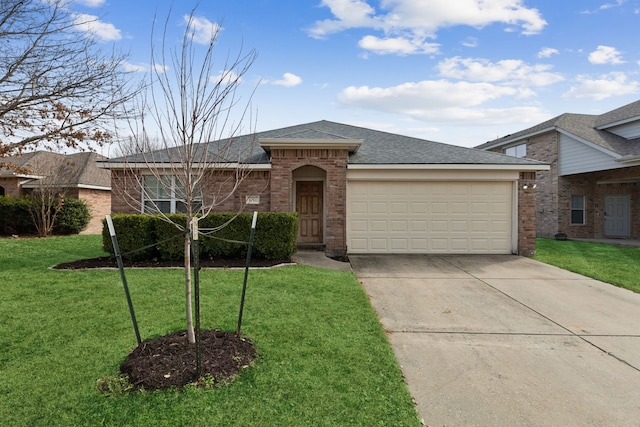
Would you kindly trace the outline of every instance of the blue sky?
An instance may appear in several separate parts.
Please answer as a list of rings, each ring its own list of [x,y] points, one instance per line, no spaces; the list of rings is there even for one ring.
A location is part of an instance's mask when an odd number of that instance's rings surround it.
[[[195,13],[203,27],[219,22],[222,27],[217,50],[221,68],[227,54],[255,48],[259,56],[242,81],[244,100],[257,85],[252,104],[257,113],[257,131],[266,130],[324,119],[463,146],[473,146],[536,124],[564,112],[598,114],[640,99],[640,46],[637,35],[640,24],[640,0],[240,0],[202,0]],[[178,41],[185,24],[184,17],[196,3],[187,1],[99,0],[75,0],[72,12],[98,17],[86,30],[106,47],[114,46],[130,53],[128,68],[141,75],[149,66],[152,21],[155,13],[163,22],[172,6],[169,36]]]

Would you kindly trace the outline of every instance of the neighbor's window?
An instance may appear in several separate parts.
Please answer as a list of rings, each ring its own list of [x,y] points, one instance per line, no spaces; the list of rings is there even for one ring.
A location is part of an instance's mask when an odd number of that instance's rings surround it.
[[[526,157],[526,144],[521,144],[509,147],[508,147],[504,150],[504,154],[515,157],[522,158]]]
[[[585,197],[582,195],[571,195],[571,224],[585,224]]]
[[[185,193],[184,187],[176,177],[167,175],[165,176],[143,176],[143,183],[144,187],[143,196],[143,213],[182,213],[186,212]],[[201,207],[201,197],[195,197],[193,209],[196,210]]]

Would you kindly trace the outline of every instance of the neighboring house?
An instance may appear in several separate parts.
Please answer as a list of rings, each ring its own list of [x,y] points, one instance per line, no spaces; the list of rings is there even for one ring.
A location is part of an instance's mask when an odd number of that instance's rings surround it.
[[[550,170],[537,172],[537,232],[540,237],[552,238],[560,232],[571,238],[615,238],[640,239],[640,100],[627,105],[600,115],[563,114],[538,125],[475,147],[485,150],[500,152],[519,157],[538,160],[550,164]]]
[[[85,152],[66,155],[44,151],[35,151],[17,156],[0,159],[1,163],[12,164],[12,168],[6,167],[0,168],[0,195],[19,197],[29,194],[36,188],[60,189],[68,197],[86,201],[90,209],[92,217],[89,224],[83,233],[100,233],[102,229],[102,220],[111,210],[111,180],[109,171],[97,167],[97,161],[107,159],[95,153]]]
[[[237,137],[233,141],[235,153],[245,153],[237,162],[250,168],[250,173],[233,195],[217,207],[223,211],[249,211],[298,212],[300,220],[298,246],[323,247],[328,255],[351,253],[386,253],[533,254],[535,250],[535,194],[532,189],[536,171],[549,168],[540,162],[326,121],[319,121]],[[182,205],[171,190],[163,195],[155,188],[157,178],[151,177],[139,155],[107,160],[102,166],[112,171],[112,207],[114,212],[136,212],[145,209],[144,193],[156,196],[158,205],[167,212],[180,211]],[[168,159],[173,150],[153,151],[154,167],[166,170],[166,182],[172,182]],[[216,141],[200,147],[201,152],[215,152],[216,147],[225,145],[224,141]],[[217,183],[212,179],[203,185],[206,192]],[[139,181],[151,187],[142,193]]]

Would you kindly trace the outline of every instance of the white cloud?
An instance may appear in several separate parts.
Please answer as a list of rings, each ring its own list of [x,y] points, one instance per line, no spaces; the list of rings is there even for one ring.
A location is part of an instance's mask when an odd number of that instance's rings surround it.
[[[621,53],[616,49],[614,47],[599,45],[595,51],[589,54],[589,61],[593,64],[621,64],[625,62],[621,58]]]
[[[437,53],[439,49],[439,44],[433,43],[429,43],[423,40],[418,39],[410,40],[403,37],[379,38],[375,36],[369,35],[362,38],[358,44],[361,48],[377,54],[396,54],[403,55],[421,53],[428,54]]]
[[[467,37],[464,41],[463,39],[462,45],[466,47],[473,48],[478,46],[478,39],[474,37]]]
[[[345,88],[339,95],[339,99],[343,104],[377,110],[407,114],[413,115],[422,110],[476,106],[488,101],[506,96],[515,96],[519,94],[518,89],[485,83],[452,82],[445,80],[427,80],[415,83],[411,82],[387,88],[362,86],[358,87],[352,86]]]
[[[560,54],[558,50],[554,48],[545,47],[538,52],[538,58],[548,58],[554,55]]]
[[[147,66],[143,65],[138,65],[126,62],[123,62],[121,65],[127,73],[128,72],[146,72],[148,68]]]
[[[103,41],[116,41],[122,38],[120,30],[116,28],[113,24],[101,22],[97,16],[86,14],[73,14],[73,22],[76,29],[83,32],[88,36],[93,36],[98,38]]]
[[[548,116],[536,107],[521,107],[497,109],[493,108],[478,108],[482,104],[491,100],[507,96],[517,96],[519,92],[516,88],[502,87],[485,83],[456,83],[440,80],[405,84],[388,88],[350,87],[343,90],[338,99],[346,106],[357,107],[369,110],[398,114],[418,120],[439,123],[463,123],[468,126],[475,125],[491,125],[513,123],[528,123],[538,120],[545,120]]]
[[[481,59],[454,57],[440,62],[437,66],[440,73],[443,77],[483,82],[501,82],[507,85],[530,86],[546,86],[564,80],[561,74],[550,72],[552,66],[543,64],[528,65],[521,60],[509,59],[500,61],[493,63],[485,59]]]
[[[329,19],[321,21],[317,21],[309,31],[310,35],[315,38],[323,38],[330,34],[342,31],[350,28],[379,27],[379,24],[373,16],[375,11],[366,1],[356,0],[322,0],[321,5],[329,8],[331,12],[337,19]]]
[[[265,83],[269,83],[275,85],[290,87],[296,86],[302,83],[302,78],[292,73],[283,73],[282,79],[273,81],[265,81]]]
[[[620,72],[613,72],[596,79],[592,79],[587,76],[581,75],[577,77],[578,84],[570,88],[568,92],[564,93],[561,97],[568,98],[581,99],[585,98],[597,100],[601,100],[613,96],[627,95],[637,93],[640,89],[640,83],[637,81],[629,81],[626,75]]]
[[[76,3],[81,4],[88,7],[98,7],[102,6],[105,2],[105,0],[76,0]]]
[[[507,24],[509,31],[518,26],[523,34],[535,34],[541,32],[547,23],[536,8],[526,8],[523,0],[501,0],[497,1],[473,0],[432,0],[426,1],[404,0],[383,0],[379,3],[381,11],[377,11],[368,2],[361,0],[322,0],[321,5],[329,8],[335,18],[315,22],[308,34],[316,38],[322,38],[334,33],[353,28],[367,28],[384,32],[386,37],[391,39],[400,35],[407,39],[433,38],[439,29],[462,25],[479,28],[496,23]],[[400,49],[400,53],[406,54],[406,50]],[[408,32],[411,36],[407,37]]]
[[[184,22],[192,32],[194,42],[207,45],[213,40],[221,29],[218,23],[211,22],[207,18],[185,15],[183,17]]]
[[[149,66],[145,65],[128,63],[129,62],[123,62],[121,65],[125,71],[130,72],[145,72],[149,71]],[[154,71],[159,73],[163,73],[167,71],[169,67],[157,64],[153,66]]]
[[[626,0],[616,0],[616,2],[614,3],[606,3],[600,6],[599,8],[600,10],[604,10],[620,6],[626,2]]]
[[[242,82],[242,77],[238,75],[238,74],[231,70],[225,70],[227,71],[222,71],[218,74],[209,78],[209,81],[214,84],[220,84],[227,85],[233,83],[238,83]]]

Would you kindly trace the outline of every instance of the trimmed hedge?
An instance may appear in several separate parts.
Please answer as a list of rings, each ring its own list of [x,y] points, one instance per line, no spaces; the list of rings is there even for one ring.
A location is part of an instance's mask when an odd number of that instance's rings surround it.
[[[157,247],[152,246],[157,241],[156,232],[156,224],[157,220],[154,216],[144,215],[116,214],[111,216],[117,236],[118,244],[121,254],[127,254],[125,258],[133,260],[140,260],[151,259],[159,256]],[[114,251],[106,219],[103,219],[103,229],[102,233],[103,245],[104,250],[114,256]],[[136,252],[130,253],[130,252],[147,247],[147,248]]]
[[[123,257],[131,259],[150,259],[156,257],[166,260],[178,260],[184,257],[184,240],[179,237],[182,233],[175,224],[166,221],[159,215],[129,214],[117,214],[112,217],[118,240],[118,245]],[[200,256],[204,258],[227,258],[246,257],[253,213],[236,214],[230,213],[213,213],[198,221],[201,232],[200,241]],[[296,252],[296,240],[298,228],[298,218],[296,213],[258,213],[252,257],[271,260],[288,259]],[[105,251],[114,254],[106,220],[103,220],[103,247]],[[166,215],[172,221],[183,226],[186,224],[186,216],[182,214]],[[153,244],[158,241],[158,245],[140,252],[130,252]]]
[[[0,235],[13,235],[36,234],[36,230],[30,212],[32,204],[31,199],[25,198],[15,198],[8,196],[0,196]]]
[[[15,198],[8,196],[0,196],[0,235],[35,235],[37,232],[31,212],[32,209],[39,209],[39,203],[38,199],[27,197]],[[78,199],[65,198],[62,207],[56,218],[53,230],[53,234],[60,235],[77,234],[86,228],[91,218],[90,210],[86,202]]]

